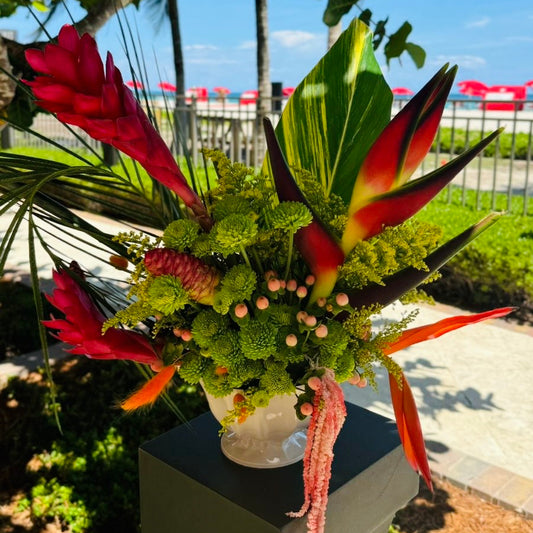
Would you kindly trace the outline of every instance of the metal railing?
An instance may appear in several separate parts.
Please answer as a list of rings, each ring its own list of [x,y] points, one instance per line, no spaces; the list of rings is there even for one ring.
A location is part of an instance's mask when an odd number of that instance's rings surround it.
[[[475,206],[512,210],[533,216],[533,166],[533,102],[511,102],[510,109],[491,109],[492,102],[452,99],[447,103],[438,133],[430,152],[415,176],[426,174],[436,169],[482,137],[503,126],[505,132],[454,180],[454,187],[460,187],[462,204],[475,191]],[[220,149],[232,159],[256,167],[261,164],[265,149],[255,103],[242,105],[238,102],[211,99],[204,101],[191,100],[186,106],[175,111],[163,102],[153,101],[152,111],[163,137],[176,154],[189,153],[194,165],[200,162],[199,150],[203,147]],[[43,136],[71,149],[82,148],[84,143],[100,151],[100,145],[75,127],[77,137],[51,116],[42,114],[37,116],[32,128]],[[49,147],[46,140],[12,128],[7,140],[12,146]],[[276,125],[286,100],[279,99],[272,102],[270,117]],[[394,100],[393,115],[405,104],[407,100]],[[3,146],[6,147],[6,134],[3,133]],[[448,200],[452,201],[452,191],[450,187]],[[503,103],[494,101],[497,108]],[[502,208],[502,194],[505,204]]]

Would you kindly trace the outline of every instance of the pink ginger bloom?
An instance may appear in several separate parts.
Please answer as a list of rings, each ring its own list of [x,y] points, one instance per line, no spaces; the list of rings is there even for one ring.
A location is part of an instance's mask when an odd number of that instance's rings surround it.
[[[42,323],[48,328],[57,330],[55,337],[64,342],[73,346],[68,352],[74,354],[85,355],[90,358],[99,359],[123,359],[136,361],[145,364],[153,364],[158,362],[159,358],[148,339],[142,334],[132,331],[120,329],[109,329],[102,335],[102,329],[106,318],[89,296],[73,279],[66,270],[52,272],[56,287],[51,295],[47,296],[48,301],[65,315],[64,319],[53,318]],[[71,265],[71,270],[78,271],[79,267],[74,261]]]
[[[47,44],[44,50],[28,49],[25,53],[27,61],[35,71],[42,74],[31,81],[25,81],[32,89],[39,106],[55,114],[61,122],[77,126],[87,132],[93,138],[111,145],[139,162],[150,175],[174,192],[200,217],[207,217],[205,207],[196,193],[192,190],[170,151],[124,82],[120,71],[115,67],[112,56],[108,53],[104,69],[94,38],[85,33],[81,38],[73,26],[65,24],[59,32],[57,44]]]
[[[145,267],[152,276],[171,275],[180,279],[183,287],[189,294],[192,299],[200,303],[211,306],[214,302],[215,289],[219,282],[220,276],[217,270],[191,254],[184,253],[168,248],[157,248],[147,252],[144,259]]]
[[[290,517],[299,518],[308,513],[307,520],[308,533],[323,533],[326,520],[326,511],[328,499],[329,482],[331,477],[331,467],[334,455],[333,450],[334,445],[346,418],[346,411],[343,392],[340,386],[336,381],[332,370],[326,369],[324,374],[320,379],[320,384],[315,391],[313,406],[313,411],[307,435],[307,443],[303,461],[304,467],[304,503],[299,511],[287,513]]]

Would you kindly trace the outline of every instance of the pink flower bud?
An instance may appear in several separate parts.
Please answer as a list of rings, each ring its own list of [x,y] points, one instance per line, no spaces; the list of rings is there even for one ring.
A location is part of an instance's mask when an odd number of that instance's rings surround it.
[[[323,297],[319,297],[316,302],[318,306],[319,307],[321,308],[325,306],[327,302],[327,299]]]
[[[281,289],[285,289],[286,287],[286,281],[284,280],[280,280],[280,283]]]
[[[248,313],[248,309],[246,305],[247,304],[241,303],[235,306],[235,314],[237,318],[244,318]]]
[[[273,270],[268,270],[270,271],[265,272],[264,276],[266,281],[267,281],[273,278],[277,278],[277,272]]]
[[[316,326],[317,322],[317,318],[316,317],[312,315],[308,315],[304,320],[305,324],[309,327],[313,327]]]
[[[181,329],[176,327],[177,328],[173,328],[173,333],[177,338],[181,338],[182,334],[182,330]]]
[[[269,279],[267,284],[269,291],[274,292],[278,291],[280,289],[281,285],[280,280],[275,278],[270,278],[272,279]]]
[[[362,377],[361,378],[357,385],[358,387],[362,388],[366,387],[368,383],[366,378]]]
[[[313,412],[313,406],[311,403],[307,402],[306,402],[302,404],[300,408],[300,411],[303,416],[310,416]]]
[[[164,364],[162,360],[159,359],[154,362],[150,364],[150,368],[155,372],[160,372],[165,365]]]
[[[358,385],[361,379],[361,376],[357,373],[353,373],[355,374],[346,381],[352,385]]]
[[[347,294],[343,293],[340,293],[336,295],[336,303],[340,306],[344,306],[348,305],[349,301],[349,298]]]
[[[297,337],[293,334],[288,334],[285,340],[287,346],[291,347],[295,347],[297,345],[298,341]]]
[[[326,325],[322,324],[321,325],[317,327],[315,331],[315,335],[319,338],[325,338],[328,334],[328,329]]]
[[[307,296],[307,288],[303,286],[299,286],[297,289],[296,293],[299,298],[303,298]]]
[[[316,280],[315,276],[310,274],[306,277],[305,282],[308,286],[310,286],[314,284]]]
[[[309,387],[310,388],[315,391],[319,390],[321,386],[321,382],[322,383],[320,378],[316,376],[313,376],[309,378],[307,383]]]
[[[297,281],[293,279],[289,280],[288,279],[286,287],[288,291],[292,292],[296,291],[298,284],[297,286]]]
[[[308,316],[307,312],[303,311],[299,311],[296,315],[296,318],[299,323],[304,322],[307,316]]]
[[[193,336],[191,331],[187,330],[183,330],[182,333],[181,337],[183,341],[187,342],[191,340],[192,340]]]
[[[256,305],[258,309],[263,310],[267,309],[269,306],[269,299],[264,296],[259,296],[256,301]]]

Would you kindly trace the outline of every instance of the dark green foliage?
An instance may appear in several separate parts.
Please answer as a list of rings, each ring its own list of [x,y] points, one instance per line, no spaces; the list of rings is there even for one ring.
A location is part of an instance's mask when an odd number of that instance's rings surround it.
[[[0,362],[8,357],[30,352],[40,348],[40,341],[37,326],[37,320],[34,308],[33,292],[31,288],[21,283],[13,283],[6,281],[0,281]],[[44,315],[48,317],[52,308],[43,297]]]
[[[73,532],[129,533],[139,531],[139,510],[137,464],[137,449],[140,444],[177,425],[177,419],[161,400],[148,412],[126,415],[115,405],[140,384],[141,378],[134,365],[112,361],[92,361],[85,358],[71,358],[60,363],[53,374],[62,408],[61,418],[64,434],[59,434],[50,409],[48,387],[44,379],[35,378],[25,381],[14,378],[0,394],[0,485],[3,490],[0,500],[0,505],[7,503],[12,496],[22,492],[24,496],[19,505],[19,509],[30,508],[33,521],[41,525],[56,518]],[[188,419],[193,418],[205,410],[204,400],[195,388],[178,384],[169,390],[169,394]],[[8,519],[0,520],[0,531],[9,530]]]
[[[533,216],[520,216],[523,199],[516,197],[509,214],[500,218],[496,224],[477,238],[455,257],[442,271],[443,275],[442,279],[431,285],[426,286],[427,291],[441,301],[476,310],[505,305],[515,305],[521,307],[513,316],[532,322],[533,318]],[[475,222],[491,211],[492,197],[491,193],[482,193],[478,199],[476,191],[467,191],[463,201],[461,189],[454,189],[452,196],[452,202],[448,205],[447,200],[448,191],[444,192],[418,214],[416,218],[434,223],[442,227],[444,232],[444,239],[448,239]],[[507,195],[496,195],[495,200],[496,209],[507,209]],[[482,211],[474,209],[479,199]]]

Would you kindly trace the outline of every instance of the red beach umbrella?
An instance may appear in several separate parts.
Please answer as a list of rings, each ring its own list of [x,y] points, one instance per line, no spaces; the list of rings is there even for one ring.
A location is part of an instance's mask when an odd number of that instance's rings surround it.
[[[255,104],[258,97],[258,91],[256,90],[248,90],[246,91],[245,91],[241,94],[239,103],[242,105]]]
[[[282,94],[284,97],[288,97],[291,96],[295,89],[294,87],[284,87],[282,90]]]
[[[213,88],[213,92],[215,92],[221,95],[226,95],[231,93],[231,91],[229,88],[221,86],[218,86]]]
[[[525,86],[531,89],[533,89],[533,80],[530,80],[524,83]]]
[[[159,84],[158,82],[158,87],[164,91],[175,92],[176,90],[176,86],[168,82],[160,82]]]
[[[413,95],[414,93],[413,91],[408,88],[404,87],[397,87],[392,89],[392,93],[395,95]]]
[[[144,88],[144,86],[141,82],[137,81],[130,80],[125,83],[128,87],[133,89],[134,88],[141,90],[145,89]]]
[[[460,93],[470,96],[483,96],[489,91],[489,87],[485,84],[476,80],[466,80],[458,83]]]

